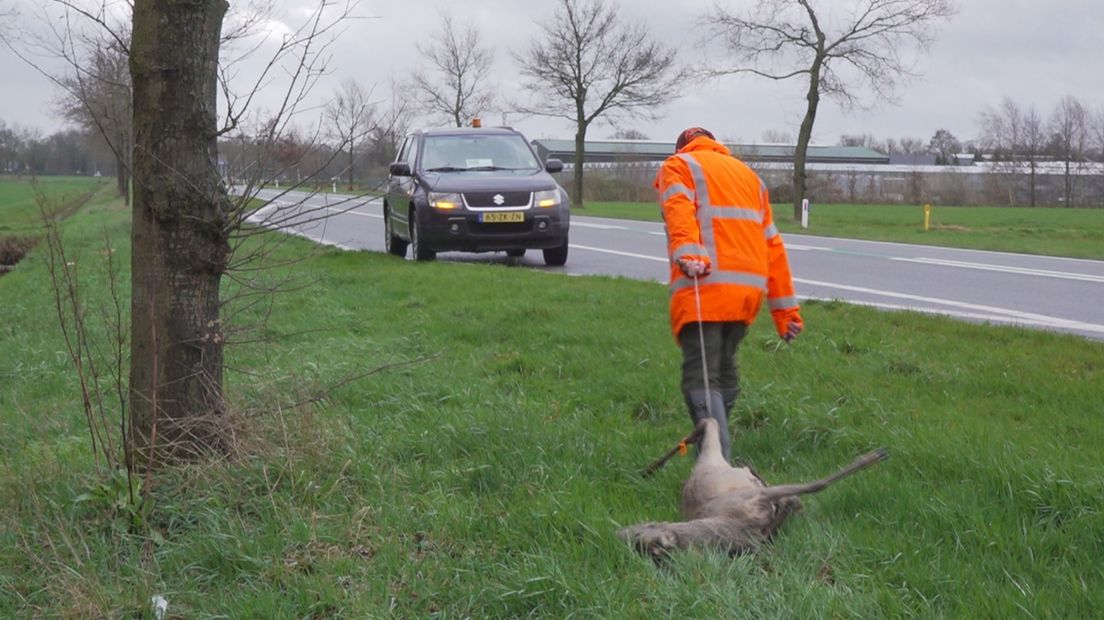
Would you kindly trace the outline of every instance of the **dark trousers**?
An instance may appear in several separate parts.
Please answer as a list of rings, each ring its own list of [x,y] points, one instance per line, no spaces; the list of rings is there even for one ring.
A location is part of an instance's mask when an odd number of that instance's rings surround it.
[[[699,323],[691,323],[684,326],[677,337],[683,354],[681,389],[684,395],[692,422],[696,425],[699,420],[711,416],[718,421],[722,451],[726,460],[730,460],[730,444],[727,426],[727,417],[739,394],[739,371],[737,353],[739,346],[747,331],[747,324],[740,322],[704,322],[699,333]],[[707,391],[702,361],[703,339],[706,366],[709,380]]]

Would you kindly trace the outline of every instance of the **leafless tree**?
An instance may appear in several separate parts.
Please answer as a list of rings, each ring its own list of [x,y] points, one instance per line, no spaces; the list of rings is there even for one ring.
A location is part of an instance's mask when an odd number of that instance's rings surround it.
[[[23,142],[19,134],[17,127],[8,127],[5,121],[0,118],[0,174],[16,172],[21,166],[20,153],[23,146]]]
[[[982,144],[993,153],[994,163],[998,168],[1004,168],[1009,178],[1009,204],[1016,204],[1016,186],[1025,169],[1028,177],[1028,201],[1031,207],[1036,207],[1038,158],[1045,146],[1046,138],[1039,115],[1033,105],[1025,109],[1009,98],[1005,98],[998,108],[988,108],[981,113]]]
[[[792,134],[785,131],[774,129],[763,131],[762,140],[767,143],[780,144],[790,144],[794,142]]]
[[[1046,146],[1046,134],[1042,119],[1035,106],[1031,105],[1024,112],[1021,120],[1022,130],[1022,149],[1021,154],[1028,167],[1029,177],[1029,203],[1033,208],[1037,203],[1037,176],[1039,160]]]
[[[373,162],[378,165],[385,165],[391,161],[397,153],[398,147],[402,139],[409,131],[413,109],[409,93],[405,91],[406,87],[400,82],[392,78],[390,82],[389,97],[376,105],[377,119],[371,135],[372,144]]]
[[[836,6],[838,2],[817,2],[813,0],[757,0],[754,8],[743,14],[716,5],[705,17],[711,36],[719,38],[738,64],[711,70],[712,75],[747,73],[775,80],[800,79],[806,83],[806,110],[800,126],[794,157],[793,191],[795,220],[800,217],[800,206],[806,192],[806,156],[821,97],[830,96],[849,106],[859,102],[859,84],[867,85],[880,100],[891,100],[901,79],[912,75],[912,65],[905,51],[909,42],[924,48],[932,41],[935,23],[952,15],[954,10],[951,0],[865,0],[848,9]]]
[[[289,123],[311,87],[324,72],[328,47],[352,6],[320,0],[308,18],[278,40],[261,69],[242,91],[231,89],[230,70],[219,64],[226,1],[200,0],[184,4],[139,0],[133,4],[130,55],[134,108],[134,201],[132,209],[131,322],[129,390],[133,439],[139,448],[148,448],[153,460],[166,453],[183,454],[220,447],[219,422],[225,410],[223,389],[224,353],[229,331],[222,312],[229,301],[220,294],[225,275],[238,287],[246,287],[241,268],[257,254],[237,254],[245,237],[256,231],[242,226],[256,209],[253,199],[263,176],[239,185],[230,197],[217,161],[218,138],[240,129],[250,103],[265,85],[275,81],[283,95],[263,126],[266,150],[255,170],[264,170],[265,161],[276,156],[270,146],[288,133]],[[217,115],[219,93],[225,98],[222,123]],[[280,226],[289,216],[274,212],[274,226]]]
[[[131,113],[131,88],[129,66],[129,34],[119,38],[102,36],[89,41],[83,62],[74,63],[75,71],[59,80],[63,87],[59,107],[64,116],[90,135],[100,137],[114,157],[117,189],[118,194],[129,206],[131,158],[133,143]]]
[[[856,146],[869,148],[881,152],[887,151],[887,146],[871,134],[865,133],[856,135],[845,134],[840,136],[839,145],[844,146]]]
[[[329,46],[353,9],[353,0],[321,0],[301,24],[277,35],[262,32],[248,42],[266,1],[235,3],[235,8],[259,12],[227,17],[225,0],[199,0],[186,4],[141,0],[119,3],[103,0],[84,3],[59,0],[42,6],[45,36],[26,36],[15,45],[8,29],[1,33],[5,45],[64,89],[64,78],[45,70],[41,58],[62,58],[84,79],[96,65],[77,53],[86,41],[106,41],[91,50],[127,51],[132,106],[133,166],[132,245],[129,368],[124,403],[130,407],[128,441],[143,449],[152,464],[168,453],[190,453],[219,446],[215,433],[208,433],[208,423],[223,413],[223,352],[227,339],[224,309],[239,297],[222,297],[220,290],[225,282],[244,289],[242,268],[259,254],[235,254],[246,237],[260,233],[243,224],[256,210],[256,190],[267,180],[260,172],[229,196],[219,163],[218,140],[250,125],[250,104],[267,86],[285,87],[274,111],[266,116],[254,171],[267,170],[267,160],[290,161],[300,153],[278,148],[296,128],[289,125],[310,89],[325,72]],[[238,61],[250,55],[255,61],[263,51],[268,54],[250,80],[238,75]],[[267,222],[277,228],[292,217],[274,208]],[[234,48],[237,42],[247,42],[245,51]],[[304,220],[302,209],[294,216]]]
[[[1091,142],[1096,152],[1096,161],[1100,162],[1104,165],[1104,106],[1100,106],[1090,117],[1090,136]],[[1104,175],[1096,175],[1097,191],[1097,196],[1101,207],[1104,207]]]
[[[1091,114],[1090,121],[1090,136],[1092,144],[1096,151],[1098,161],[1104,162],[1104,105],[1097,108],[1095,112]]]
[[[427,46],[416,45],[419,54],[431,68],[431,73],[421,70],[416,71],[413,77],[413,85],[424,112],[445,117],[457,127],[465,126],[471,119],[480,117],[492,107],[494,100],[494,92],[487,79],[495,57],[493,49],[482,45],[480,31],[470,23],[458,25],[449,12],[441,12],[439,27],[431,39],[435,42]]]
[[[650,138],[643,132],[635,129],[629,128],[627,129],[619,129],[609,136],[610,139],[621,140],[649,140]]]
[[[1023,159],[1023,145],[1024,141],[1023,112],[1015,102],[1006,97],[998,108],[988,108],[981,113],[981,144],[992,153],[994,169],[1001,171],[1007,182],[1008,203],[1014,207],[1017,203],[1017,186],[1020,173],[1020,166]]]
[[[925,152],[925,144],[921,139],[912,137],[903,137],[896,142],[897,152],[905,154],[913,154]]]
[[[371,90],[365,90],[352,78],[344,80],[332,100],[325,107],[325,118],[333,137],[337,140],[337,149],[348,153],[346,173],[350,190],[354,187],[355,155],[363,139],[371,133],[375,126],[375,106],[371,100]]]
[[[1068,95],[1059,102],[1050,119],[1050,128],[1055,156],[1060,158],[1064,163],[1064,206],[1075,207],[1075,185],[1072,168],[1073,164],[1082,162],[1086,154],[1088,141],[1088,114],[1082,103],[1075,97]]]
[[[574,207],[583,206],[583,168],[585,139],[589,126],[600,117],[612,122],[621,116],[656,118],[656,109],[679,95],[679,86],[688,74],[676,66],[676,51],[654,40],[643,25],[623,22],[619,15],[617,5],[607,0],[559,0],[556,14],[539,24],[541,34],[524,50],[514,54],[528,92],[533,93],[531,103],[519,105],[519,110],[531,114],[562,118],[574,123],[576,128],[572,200]]]

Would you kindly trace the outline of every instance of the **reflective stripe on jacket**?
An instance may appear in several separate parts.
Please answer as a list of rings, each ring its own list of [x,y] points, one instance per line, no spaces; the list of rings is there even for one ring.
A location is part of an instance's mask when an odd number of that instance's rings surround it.
[[[702,135],[664,162],[655,181],[666,229],[670,264],[670,316],[672,329],[676,338],[683,325],[698,321],[692,279],[685,277],[675,262],[679,259],[701,260],[711,266],[711,273],[699,280],[702,320],[708,322],[739,321],[751,324],[756,317],[766,293],[772,312],[789,312],[798,309],[783,241],[774,225],[767,189],[756,173],[731,155],[728,148]]]

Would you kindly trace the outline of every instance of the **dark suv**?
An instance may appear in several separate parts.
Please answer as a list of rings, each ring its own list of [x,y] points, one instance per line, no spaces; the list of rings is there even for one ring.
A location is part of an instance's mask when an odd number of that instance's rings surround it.
[[[404,257],[409,244],[417,261],[433,260],[439,251],[504,251],[510,256],[521,257],[527,249],[542,249],[545,264],[556,266],[565,264],[568,252],[569,206],[566,193],[549,174],[562,171],[562,161],[550,158],[543,166],[525,138],[519,132],[506,128],[453,128],[417,131],[407,137],[391,165],[384,205],[385,241],[388,253]]]

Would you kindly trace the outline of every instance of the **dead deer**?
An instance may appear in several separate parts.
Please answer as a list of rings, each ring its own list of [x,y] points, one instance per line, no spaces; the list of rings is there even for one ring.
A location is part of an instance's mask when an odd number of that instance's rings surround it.
[[[819,492],[836,481],[887,458],[888,454],[882,448],[861,456],[835,474],[811,483],[769,486],[749,467],[732,467],[722,455],[717,422],[707,417],[683,441],[682,445],[700,439],[700,453],[691,475],[683,485],[681,511],[685,521],[641,523],[618,530],[618,536],[633,545],[638,551],[658,560],[672,551],[693,547],[718,549],[733,554],[748,552],[771,537],[789,516],[801,509],[800,495]],[[673,450],[644,471],[646,475],[656,469],[673,454]]]

